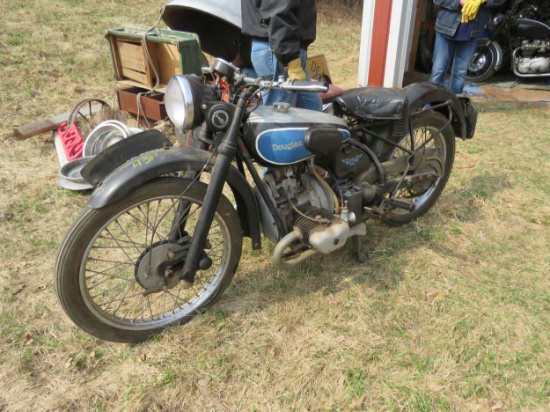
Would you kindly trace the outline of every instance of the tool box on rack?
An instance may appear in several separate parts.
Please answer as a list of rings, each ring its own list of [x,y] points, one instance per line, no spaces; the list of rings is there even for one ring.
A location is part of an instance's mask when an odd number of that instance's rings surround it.
[[[155,88],[159,91],[163,91],[172,76],[178,74],[201,74],[201,51],[199,38],[196,34],[163,29],[157,29],[150,31],[145,27],[126,27],[107,30],[106,36],[110,50],[115,81],[147,89]]]
[[[120,109],[130,113],[156,121],[164,119],[166,115],[163,98],[163,93],[171,77],[177,74],[201,74],[201,51],[199,39],[197,34],[163,29],[150,30],[146,27],[136,26],[131,26],[107,30],[106,37],[108,41],[115,81],[127,87],[116,90]]]

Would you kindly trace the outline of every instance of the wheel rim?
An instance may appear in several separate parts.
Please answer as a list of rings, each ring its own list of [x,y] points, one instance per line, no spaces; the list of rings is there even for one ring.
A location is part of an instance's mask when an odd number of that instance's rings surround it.
[[[414,130],[414,145],[417,148],[426,143],[424,147],[426,150],[430,149],[434,149],[437,156],[437,161],[441,166],[441,170],[444,170],[447,149],[444,137],[442,132],[440,133],[427,143],[431,136],[441,130],[437,127],[428,125]],[[441,176],[431,182],[427,188],[423,185],[419,185],[411,188],[399,188],[393,196],[400,200],[415,204],[418,209],[428,202],[441,180]],[[408,158],[409,152],[397,147],[391,152],[389,160],[404,156]],[[411,150],[411,139],[407,135],[399,144],[402,148]],[[406,210],[398,208],[394,208],[390,213],[401,215],[405,215],[411,213]],[[391,179],[400,176],[389,176]]]
[[[473,56],[468,65],[467,72],[467,77],[472,80],[480,78],[490,71],[493,64],[494,57],[491,49],[484,46],[481,47],[477,47],[475,52]]]
[[[219,288],[228,265],[231,252],[230,232],[224,220],[217,212],[210,229],[205,250],[213,264],[208,270],[197,272],[193,286],[187,288],[181,281],[159,291],[148,293],[136,275],[136,265],[143,265],[142,257],[149,255],[143,251],[156,245],[168,245],[174,215],[180,200],[180,196],[170,195],[151,198],[128,207],[108,221],[96,234],[86,249],[79,274],[82,296],[87,307],[105,323],[120,329],[133,330],[145,330],[161,327],[193,314],[200,308],[207,304]],[[196,199],[183,199],[191,202],[188,217],[185,223],[185,230],[193,234],[201,206]]]

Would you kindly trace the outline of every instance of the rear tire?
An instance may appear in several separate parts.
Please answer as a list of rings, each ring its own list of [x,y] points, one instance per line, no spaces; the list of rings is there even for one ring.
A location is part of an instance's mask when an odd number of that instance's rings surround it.
[[[191,237],[208,187],[202,183],[180,178],[164,177],[141,186],[126,198],[100,209],[85,209],[69,230],[60,247],[55,267],[55,286],[60,303],[71,320],[84,331],[101,339],[117,342],[140,342],[170,325],[188,322],[202,309],[214,303],[222,295],[235,274],[242,250],[242,232],[238,216],[228,199],[222,195],[207,240],[204,252],[212,262],[208,269],[197,271],[194,285],[188,288],[167,270],[170,253],[185,251]],[[178,236],[172,236],[175,210],[182,204],[189,208],[184,222],[180,222]]]
[[[454,160],[455,150],[455,137],[452,128],[448,124],[448,119],[440,113],[432,111],[427,111],[415,117],[413,124],[414,147],[419,147],[433,135],[443,128],[440,134],[434,137],[426,146],[434,155],[428,160],[441,169],[441,174],[429,181],[420,182],[410,186],[404,186],[396,191],[395,197],[398,201],[415,204],[415,210],[411,212],[401,208],[395,208],[382,215],[382,220],[389,225],[398,226],[408,223],[426,213],[434,204],[441,194],[450,176]],[[408,156],[408,152],[396,147],[390,153],[387,160],[391,160],[403,156]],[[397,144],[407,149],[411,149],[411,139],[409,134]],[[408,175],[414,175],[415,170],[410,170]],[[394,176],[388,178],[398,178],[402,175]]]

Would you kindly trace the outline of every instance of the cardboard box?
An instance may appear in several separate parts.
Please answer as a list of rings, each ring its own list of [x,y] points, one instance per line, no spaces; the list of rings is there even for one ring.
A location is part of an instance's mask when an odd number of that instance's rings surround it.
[[[117,95],[120,109],[132,114],[141,116],[153,121],[158,121],[166,118],[167,114],[165,108],[164,97],[164,93],[159,92],[155,92],[145,95],[140,95],[140,93],[146,93],[150,90],[137,87],[131,87],[117,90]],[[138,95],[139,97],[140,106],[138,108]]]
[[[326,60],[325,56],[323,54],[312,56],[307,58],[306,67],[309,73],[312,78],[319,79],[319,77],[326,76],[330,79],[330,74]],[[323,80],[323,78],[320,79]]]
[[[153,89],[157,85],[157,90],[164,91],[167,83],[174,74],[201,74],[201,52],[199,39],[197,34],[160,29],[148,32],[146,27],[126,27],[125,28],[111,29],[107,31],[106,36],[109,45],[115,81],[147,89]]]

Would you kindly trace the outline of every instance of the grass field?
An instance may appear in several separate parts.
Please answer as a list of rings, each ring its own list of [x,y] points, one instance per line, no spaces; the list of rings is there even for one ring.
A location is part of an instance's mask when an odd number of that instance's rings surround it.
[[[475,139],[459,143],[454,172],[443,195],[430,213],[410,225],[393,229],[372,221],[364,243],[371,259],[365,264],[355,262],[349,246],[326,257],[314,257],[291,272],[276,271],[271,262],[272,245],[266,241],[262,251],[252,251],[247,239],[239,272],[219,304],[184,327],[171,328],[151,341],[137,345],[104,343],[81,332],[68,320],[57,301],[53,286],[53,264],[61,238],[88,198],[89,193],[68,191],[58,186],[58,159],[49,133],[25,140],[15,140],[12,128],[69,111],[83,98],[101,98],[116,106],[116,95],[104,30],[130,23],[153,24],[163,3],[146,1],[2,0],[0,43],[0,238],[0,411],[536,411],[550,411],[550,189],[548,169],[550,162],[550,105],[478,99],[480,114]],[[334,82],[348,88],[355,85],[358,58],[360,13],[325,9],[320,14],[319,35],[312,51],[326,54]]]

